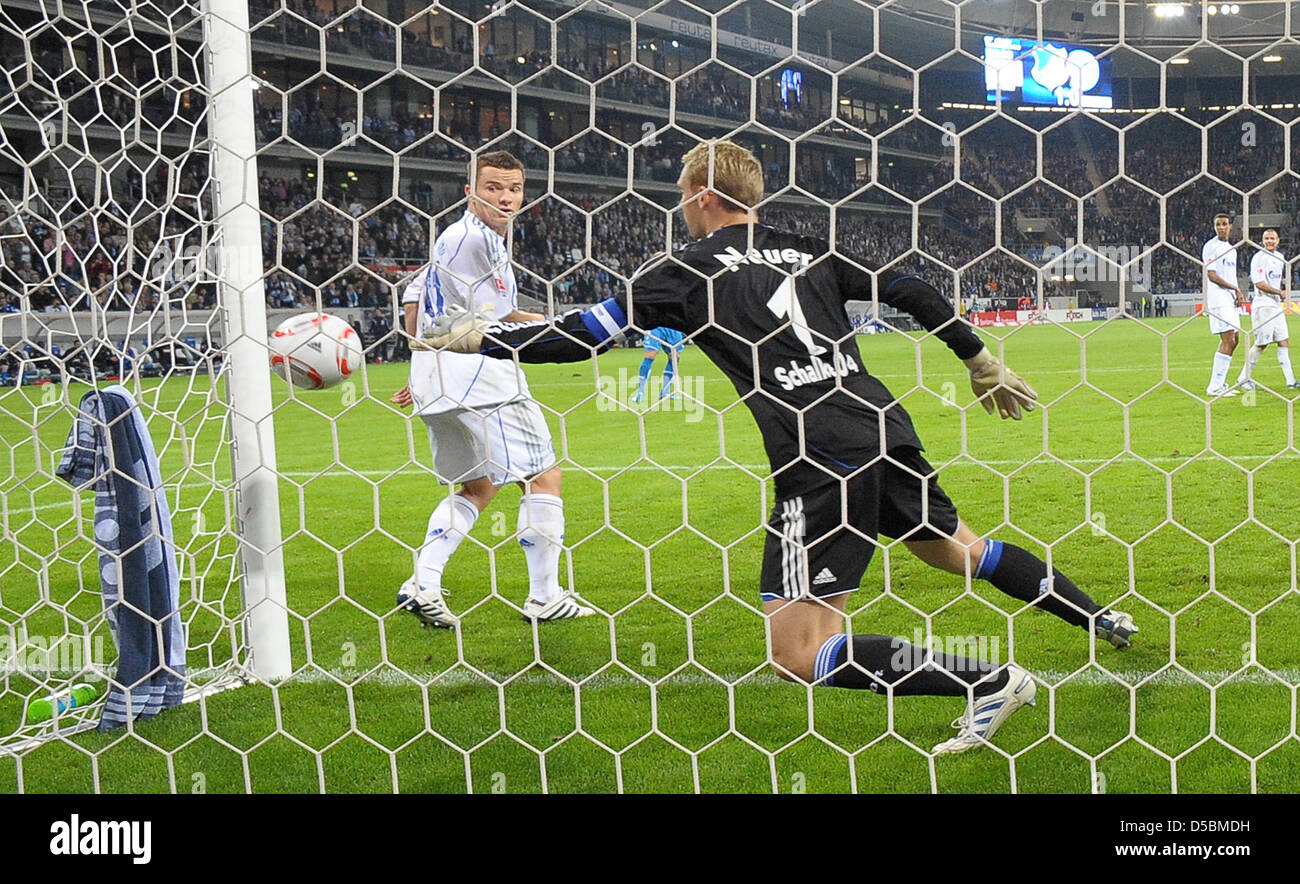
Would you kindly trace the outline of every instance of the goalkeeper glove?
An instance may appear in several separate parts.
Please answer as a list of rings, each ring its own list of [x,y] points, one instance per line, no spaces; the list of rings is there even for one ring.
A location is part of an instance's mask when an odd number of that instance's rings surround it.
[[[1028,411],[1034,410],[1033,402],[1038,396],[1035,390],[1005,365],[985,347],[975,356],[964,361],[970,370],[971,385],[976,396],[989,414],[993,414],[995,403],[1000,416],[1004,419],[1009,417],[1019,421],[1022,417],[1021,409]]]
[[[478,353],[485,333],[491,324],[490,309],[483,312],[474,312],[453,304],[427,328],[420,337],[411,342],[412,349],[429,350],[449,350],[462,353]]]

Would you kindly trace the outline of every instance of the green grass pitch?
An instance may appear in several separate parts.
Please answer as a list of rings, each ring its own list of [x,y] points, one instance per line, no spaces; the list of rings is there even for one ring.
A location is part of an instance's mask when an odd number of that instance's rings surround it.
[[[1294,727],[1300,668],[1300,598],[1294,586],[1300,502],[1294,403],[1270,349],[1257,368],[1258,393],[1208,404],[1202,399],[1215,343],[1199,320],[1153,320],[989,330],[985,335],[1038,390],[1045,406],[1021,423],[996,421],[972,403],[961,364],[938,342],[895,335],[860,338],[866,364],[904,401],[946,488],[973,529],[1039,550],[1095,597],[1135,614],[1142,631],[1133,648],[1119,652],[1036,610],[1022,610],[994,589],[926,569],[898,544],[879,552],[852,603],[852,629],[893,635],[984,636],[999,659],[1014,657],[1041,677],[1038,707],[1014,715],[990,748],[932,761],[922,752],[947,737],[963,700],[882,696],[783,683],[769,673],[757,592],[763,525],[770,491],[757,429],[725,379],[693,348],[680,369],[704,407],[638,413],[595,394],[635,377],[641,351],[615,351],[592,363],[527,368],[534,394],[548,409],[565,473],[567,581],[606,615],[533,629],[517,615],[528,589],[522,555],[512,540],[519,490],[505,489],[449,566],[450,607],[464,619],[460,633],[425,630],[393,604],[438,495],[422,426],[384,402],[405,381],[406,365],[368,366],[363,383],[294,396],[273,380],[295,677],[217,694],[112,737],[89,732],[0,759],[0,791],[417,792],[1086,792],[1153,792],[1293,792],[1300,788],[1300,746]],[[26,387],[1,391],[0,636],[106,635],[90,538],[91,494],[77,495],[52,476],[82,386],[65,391]],[[235,514],[220,392],[202,375],[140,384],[174,508],[192,670],[200,676],[238,654],[240,602],[230,527]],[[14,731],[41,674],[8,664],[0,697],[0,736]]]

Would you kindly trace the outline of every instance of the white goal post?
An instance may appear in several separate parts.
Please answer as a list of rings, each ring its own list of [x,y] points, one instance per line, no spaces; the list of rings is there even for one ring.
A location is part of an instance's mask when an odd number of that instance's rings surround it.
[[[227,377],[244,598],[249,624],[250,668],[258,678],[269,681],[288,677],[291,672],[288,619],[270,373],[266,369],[268,332],[260,229],[256,142],[253,121],[253,81],[247,3],[240,0],[207,0],[208,13],[205,17],[207,55],[210,60],[209,105],[217,250],[220,262],[216,270],[225,325],[225,347],[230,366]]]

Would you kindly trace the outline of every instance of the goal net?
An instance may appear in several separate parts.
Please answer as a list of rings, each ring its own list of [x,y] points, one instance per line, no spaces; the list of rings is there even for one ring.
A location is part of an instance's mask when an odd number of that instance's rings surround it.
[[[1208,336],[1202,248],[1227,214],[1243,290],[1267,229],[1292,253],[1300,179],[1292,171],[1297,53],[1289,4],[1040,4],[830,0],[497,0],[289,0],[69,3],[11,0],[0,13],[0,452],[0,788],[18,791],[1274,791],[1295,789],[1296,595],[1294,396],[1270,347],[1235,397],[1206,395],[1219,340]],[[725,377],[689,345],[667,389],[656,364],[638,402],[639,333],[590,364],[527,367],[563,467],[566,528],[560,581],[598,609],[596,617],[540,625],[519,618],[530,584],[515,532],[513,486],[483,514],[443,575],[457,630],[425,630],[394,601],[416,560],[429,511],[452,491],[435,476],[422,424],[389,400],[409,374],[400,297],[439,233],[465,212],[466,161],[487,150],[508,149],[524,162],[527,192],[509,237],[522,303],[553,315],[618,294],[643,262],[688,241],[676,184],[684,151],[721,136],[748,147],[764,166],[763,224],[829,239],[836,252],[925,277],[1040,394],[1041,408],[1018,425],[985,418],[959,362],[907,315],[874,300],[848,304],[865,365],[912,415],[942,484],[976,534],[1021,545],[1142,626],[1133,647],[1122,651],[978,580],[928,568],[897,539],[884,537],[845,620],[849,630],[1033,671],[1041,698],[967,764],[933,756],[963,700],[880,696],[783,681],[774,676],[758,582],[773,484],[757,429]],[[57,475],[83,396],[116,382],[132,396],[154,447],[171,530],[148,529],[147,545],[178,566],[177,614],[141,610],[131,587],[105,609],[103,590],[136,550],[106,549],[94,491]],[[111,626],[120,615],[144,622],[155,645],[179,622],[185,666],[155,656],[145,670],[177,675],[191,703],[96,734],[102,702],[36,722],[32,705],[82,682],[110,694],[130,666]],[[341,315],[365,341],[365,370],[324,391],[294,389],[268,371],[267,331],[303,311]],[[1235,381],[1254,338],[1246,316],[1226,384]]]

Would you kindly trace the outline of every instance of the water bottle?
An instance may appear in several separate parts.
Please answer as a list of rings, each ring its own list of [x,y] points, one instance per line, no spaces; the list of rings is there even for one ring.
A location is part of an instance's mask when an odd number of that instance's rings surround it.
[[[87,683],[78,683],[65,690],[56,693],[48,698],[32,701],[27,708],[27,719],[29,723],[37,723],[49,720],[54,717],[57,703],[57,712],[61,715],[71,709],[89,705],[99,696],[95,686]]]

